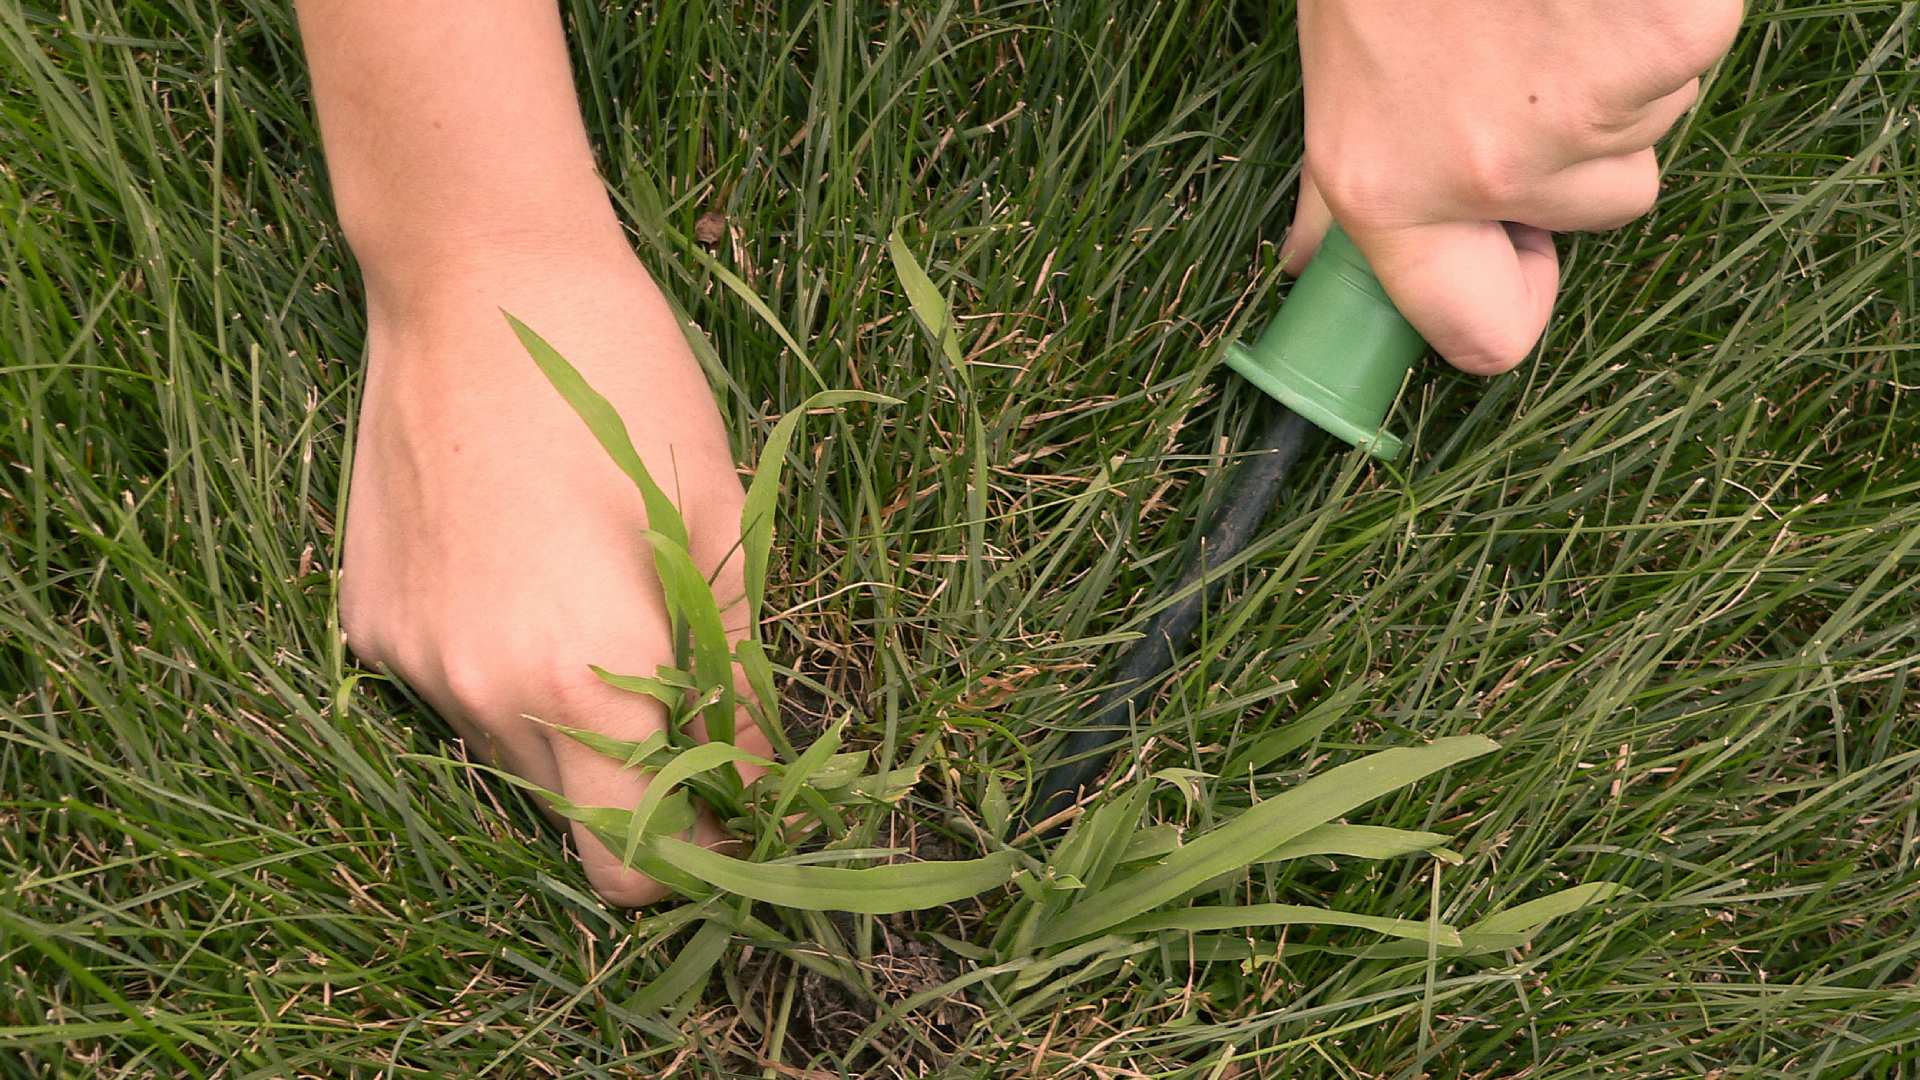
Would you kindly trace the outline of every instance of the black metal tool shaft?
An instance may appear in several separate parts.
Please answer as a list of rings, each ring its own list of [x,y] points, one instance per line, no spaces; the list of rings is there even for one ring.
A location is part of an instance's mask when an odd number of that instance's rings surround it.
[[[1072,805],[1086,786],[1107,770],[1108,755],[1102,753],[1129,733],[1131,721],[1145,710],[1164,675],[1197,626],[1206,603],[1225,576],[1194,589],[1212,571],[1243,552],[1275,502],[1282,483],[1316,429],[1296,413],[1273,401],[1266,422],[1248,457],[1237,466],[1215,514],[1174,591],[1187,593],[1156,615],[1122,659],[1107,690],[1100,696],[1089,719],[1069,736],[1029,804],[1027,821],[1036,825]]]

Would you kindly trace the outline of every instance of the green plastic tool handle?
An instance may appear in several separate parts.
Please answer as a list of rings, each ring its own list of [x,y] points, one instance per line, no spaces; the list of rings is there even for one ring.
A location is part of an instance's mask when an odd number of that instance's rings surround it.
[[[1336,225],[1330,228],[1317,254],[1293,286],[1267,330],[1250,344],[1229,344],[1226,363],[1289,408],[1331,434],[1388,462],[1403,451],[1402,440],[1383,430],[1384,420],[1412,365],[1426,353],[1428,345],[1399,312],[1352,241]]]

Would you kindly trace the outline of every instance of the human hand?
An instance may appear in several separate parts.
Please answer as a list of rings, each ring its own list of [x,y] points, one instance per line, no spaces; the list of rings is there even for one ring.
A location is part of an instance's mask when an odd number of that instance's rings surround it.
[[[710,390],[662,296],[616,233],[607,243],[511,252],[486,250],[412,269],[367,266],[369,280],[381,282],[369,320],[369,375],[360,414],[348,515],[341,606],[350,646],[364,660],[400,676],[463,736],[471,753],[584,805],[633,807],[648,784],[642,775],[539,722],[548,721],[636,741],[662,729],[665,713],[657,701],[602,685],[588,665],[644,676],[674,659],[667,617],[642,530],[646,523],[640,495],[535,366],[500,313],[509,310],[552,342],[623,415],[644,463],[682,510],[695,560],[709,573],[735,639],[746,631],[742,567],[736,548],[743,493]],[[589,880],[604,899],[631,907],[666,894],[577,823],[570,825]],[[735,743],[769,757],[768,742],[742,710]],[[707,818],[695,837],[711,844],[720,832]]]
[[[1348,232],[1404,315],[1444,357],[1466,372],[1493,375],[1513,368],[1531,350],[1546,325],[1558,286],[1558,263],[1551,232],[1612,229],[1650,211],[1660,188],[1653,145],[1696,101],[1700,76],[1729,48],[1742,16],[1741,0],[1682,0],[1402,3],[1380,0],[1300,0],[1299,33],[1304,71],[1307,155],[1296,218],[1284,254],[1291,272],[1303,270],[1333,218]]]

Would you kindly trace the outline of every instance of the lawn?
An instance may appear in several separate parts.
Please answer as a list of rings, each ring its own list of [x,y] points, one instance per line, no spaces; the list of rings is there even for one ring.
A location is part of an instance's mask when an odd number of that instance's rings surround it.
[[[1324,442],[1311,453],[1133,743],[1132,770],[1107,793],[1188,837],[1365,753],[1478,734],[1501,746],[1355,810],[1352,823],[1443,833],[1454,857],[1295,858],[1208,881],[1182,903],[1304,905],[1458,927],[1585,882],[1623,888],[1505,947],[1470,954],[1319,923],[1156,935],[1058,963],[1043,986],[978,975],[1015,888],[908,916],[781,916],[813,938],[734,932],[688,905],[632,914],[598,904],[549,823],[512,786],[465,767],[446,727],[341,646],[335,577],[362,344],[358,279],[332,219],[291,16],[277,4],[0,2],[0,1076],[1239,1076],[1899,1076],[1920,1066],[1920,348],[1920,4],[1759,0],[1694,116],[1664,145],[1668,188],[1655,215],[1615,235],[1562,238],[1567,278],[1554,324],[1530,363],[1490,383],[1424,363],[1391,416],[1410,450],[1393,468]],[[1004,796],[1016,809],[1054,733],[1086,713],[1109,661],[1171,585],[1258,397],[1222,366],[1222,345],[1272,314],[1301,141],[1290,4],[660,5],[633,11],[577,0],[571,34],[588,123],[641,255],[693,321],[741,461],[755,461],[774,423],[822,388],[897,397],[812,415],[792,447],[777,513],[766,634],[796,739],[846,718],[845,744],[920,775],[904,799],[857,810],[853,838],[941,859],[983,855]],[[896,245],[951,301],[959,364],[916,315]]]

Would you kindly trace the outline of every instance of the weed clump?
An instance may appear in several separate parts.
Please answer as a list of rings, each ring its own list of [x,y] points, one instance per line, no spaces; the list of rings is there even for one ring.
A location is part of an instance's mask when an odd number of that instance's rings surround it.
[[[1206,903],[1206,895],[1250,868],[1306,858],[1384,860],[1416,855],[1458,863],[1440,834],[1344,823],[1345,814],[1498,747],[1490,739],[1465,735],[1377,751],[1310,777],[1192,835],[1149,821],[1152,776],[1125,784],[1088,807],[1055,843],[1030,835],[1006,842],[1013,806],[996,784],[968,826],[979,849],[970,857],[895,862],[901,850],[868,846],[861,816],[901,804],[921,778],[918,766],[874,769],[867,752],[842,748],[848,716],[826,728],[802,751],[782,728],[773,668],[758,627],[771,552],[773,511],[786,456],[801,419],[811,410],[894,400],[857,390],[818,392],[774,425],[741,514],[748,633],[730,645],[715,593],[689,553],[686,524],[636,452],[618,413],[534,329],[506,316],[533,359],[635,485],[647,506],[651,547],[675,640],[675,663],[641,675],[593,669],[608,685],[655,699],[669,713],[665,730],[635,742],[564,726],[563,733],[652,777],[646,793],[633,809],[581,806],[523,779],[500,774],[588,827],[633,866],[697,905],[702,926],[656,983],[673,991],[653,1004],[683,1009],[698,996],[735,935],[767,944],[803,966],[793,1030],[849,1062],[870,1048],[879,1033],[911,1012],[950,1026],[958,995],[971,988],[998,1001],[993,1023],[1016,1022],[1148,951],[1177,947],[1205,957],[1250,962],[1267,948],[1262,931],[1328,926],[1388,939],[1358,951],[1380,957],[1471,955],[1515,948],[1551,919],[1619,894],[1613,885],[1575,886],[1460,929],[1439,921],[1377,917],[1306,905]],[[950,328],[944,301],[895,234],[892,253],[919,320],[944,345]],[[985,905],[982,941],[905,928],[900,915],[963,902]],[[748,852],[743,858],[688,843],[699,804],[707,806]],[[771,761],[734,746],[735,717],[751,716],[783,756]],[[1285,733],[1257,742],[1234,763],[1250,771],[1295,742]],[[749,785],[734,767],[744,762],[767,770]],[[736,692],[736,671],[753,692]],[[690,733],[704,723],[706,742]]]

